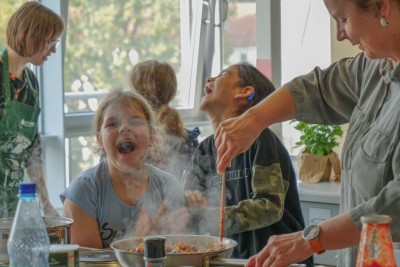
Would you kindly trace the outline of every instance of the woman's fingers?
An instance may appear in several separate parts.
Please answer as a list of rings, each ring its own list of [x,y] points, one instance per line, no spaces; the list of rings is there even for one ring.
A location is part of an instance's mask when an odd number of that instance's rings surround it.
[[[266,246],[257,254],[251,257],[245,267],[278,267],[287,266],[290,264],[301,262],[305,260],[311,256],[312,252],[308,245],[301,236],[301,232],[295,232],[297,233],[286,234],[275,236],[271,236]]]
[[[233,131],[235,126],[234,125],[237,118],[232,118],[220,123],[215,134],[214,133],[215,142],[217,149],[217,173],[221,175],[224,173],[226,168],[230,166],[231,161],[234,157],[240,153],[239,149],[239,145],[235,141],[235,135],[238,134]]]
[[[255,265],[256,259],[256,255],[252,256],[248,259],[248,261],[245,266],[246,267],[254,267]]]

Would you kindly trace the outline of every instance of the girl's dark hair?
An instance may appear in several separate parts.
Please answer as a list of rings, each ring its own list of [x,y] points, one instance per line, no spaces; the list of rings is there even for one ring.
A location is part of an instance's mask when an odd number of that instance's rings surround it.
[[[240,86],[244,87],[246,86],[250,86],[254,87],[255,93],[255,97],[245,106],[241,108],[240,113],[242,113],[251,107],[256,105],[273,92],[275,91],[275,88],[271,81],[265,76],[255,67],[249,63],[245,62],[243,62],[232,65],[237,68],[240,81],[239,82]]]

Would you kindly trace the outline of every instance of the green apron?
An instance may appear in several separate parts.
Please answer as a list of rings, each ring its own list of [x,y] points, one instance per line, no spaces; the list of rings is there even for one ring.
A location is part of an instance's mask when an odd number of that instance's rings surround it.
[[[8,63],[8,53],[6,48],[2,51],[3,73],[3,80],[4,108],[3,115],[0,121],[0,217],[14,216],[18,202],[18,187],[24,176],[24,162],[28,159],[29,155],[27,149],[32,143],[37,133],[37,123],[40,111],[38,103],[38,92],[33,86],[29,78],[27,67],[24,69],[25,77],[28,83],[28,87],[34,94],[35,106],[28,105],[22,102],[16,101],[11,99],[11,90]]]

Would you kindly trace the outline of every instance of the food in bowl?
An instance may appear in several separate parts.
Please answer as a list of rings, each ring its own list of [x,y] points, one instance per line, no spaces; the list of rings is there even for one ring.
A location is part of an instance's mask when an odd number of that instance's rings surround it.
[[[209,248],[205,250],[201,250],[199,249],[187,242],[180,241],[180,242],[170,244],[165,246],[166,253],[169,254],[189,254],[198,253],[211,252],[223,250],[226,248],[224,244],[220,243],[217,243],[211,244]],[[131,252],[144,253],[144,244],[143,242],[137,247],[129,248],[127,251]]]

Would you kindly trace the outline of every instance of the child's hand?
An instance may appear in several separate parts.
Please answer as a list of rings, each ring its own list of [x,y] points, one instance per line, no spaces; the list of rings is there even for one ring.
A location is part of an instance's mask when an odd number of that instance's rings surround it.
[[[190,215],[187,209],[185,208],[178,209],[168,213],[168,204],[165,202],[163,202],[153,219],[150,217],[146,210],[142,207],[136,226],[134,236],[146,236],[160,234],[179,234],[185,232],[190,221]]]
[[[164,201],[153,220],[153,224],[157,226],[156,227],[158,232],[164,234],[177,234],[185,232],[189,223],[190,219],[190,214],[186,208],[182,208],[169,212],[168,211],[168,204]]]
[[[151,231],[154,230],[155,226],[153,225],[150,217],[146,210],[143,207],[140,212],[138,220],[136,224],[135,229],[134,236],[144,236],[151,235]]]
[[[181,234],[186,232],[190,221],[190,215],[187,209],[188,208],[182,208],[165,214],[158,222],[158,226],[160,230],[161,233],[166,234]]]
[[[195,191],[186,191],[185,193],[185,197],[186,203],[189,208],[204,208],[208,206],[207,200],[206,200],[201,192],[197,190],[193,190]]]

